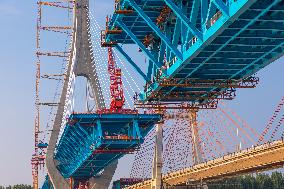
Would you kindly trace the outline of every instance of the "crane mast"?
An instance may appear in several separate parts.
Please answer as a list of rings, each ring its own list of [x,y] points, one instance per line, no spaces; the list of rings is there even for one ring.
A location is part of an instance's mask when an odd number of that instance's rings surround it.
[[[108,72],[110,76],[110,97],[111,95],[110,110],[112,112],[116,112],[121,110],[122,109],[125,102],[125,99],[122,84],[122,74],[121,69],[117,67],[113,52],[112,47],[108,47]]]

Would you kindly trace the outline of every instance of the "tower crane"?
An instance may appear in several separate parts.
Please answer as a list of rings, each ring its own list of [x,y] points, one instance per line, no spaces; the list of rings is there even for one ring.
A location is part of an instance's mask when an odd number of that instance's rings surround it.
[[[108,72],[110,76],[110,94],[111,98],[110,107],[110,112],[120,112],[123,108],[124,102],[125,104],[125,99],[122,84],[122,73],[120,68],[118,67],[117,67],[112,47],[108,47]]]

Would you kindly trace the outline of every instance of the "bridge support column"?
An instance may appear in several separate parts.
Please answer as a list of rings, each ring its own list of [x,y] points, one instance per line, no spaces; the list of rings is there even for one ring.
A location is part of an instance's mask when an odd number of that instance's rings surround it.
[[[74,181],[73,177],[72,179],[71,177],[69,180],[69,185],[70,185],[69,189],[73,189]]]
[[[156,125],[156,137],[155,152],[153,162],[152,182],[151,189],[161,189],[162,185],[162,161],[163,143],[163,128],[162,130],[163,123],[160,123]]]

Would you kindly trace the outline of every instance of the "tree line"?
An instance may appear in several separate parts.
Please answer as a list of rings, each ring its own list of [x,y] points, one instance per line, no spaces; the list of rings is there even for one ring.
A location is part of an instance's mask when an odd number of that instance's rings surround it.
[[[284,189],[284,175],[280,172],[274,172],[271,174],[265,174],[247,175],[233,178],[220,181],[212,182],[208,183],[208,185],[209,189],[229,189],[227,188],[234,189]]]
[[[2,186],[0,186],[0,189],[32,189],[32,186],[23,184],[19,184],[15,185],[11,186],[11,185],[6,187]]]
[[[284,189],[284,174],[280,172],[274,172],[271,174],[264,174],[248,175],[227,179],[220,181],[208,182],[207,184],[209,189]],[[32,186],[28,185],[20,184],[19,185],[9,186],[8,187],[0,186],[0,189],[32,189]]]

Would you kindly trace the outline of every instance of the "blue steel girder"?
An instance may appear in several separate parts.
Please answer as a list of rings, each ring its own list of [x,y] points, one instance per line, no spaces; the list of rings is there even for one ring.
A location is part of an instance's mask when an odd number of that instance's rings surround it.
[[[140,68],[129,56],[119,45],[116,45],[115,47],[120,53],[134,68],[143,78],[146,82],[151,81],[149,74],[147,74],[147,77],[144,73]]]
[[[126,0],[144,20],[153,30],[160,38],[161,40],[165,42],[165,43],[173,52],[176,56],[178,58],[182,60],[183,59],[182,56],[181,52],[176,48],[173,45],[170,41],[160,30],[144,12],[136,3],[134,0]]]
[[[75,151],[73,152],[77,152],[76,156],[81,158],[81,157],[85,156],[84,155],[83,151],[84,153],[86,149],[87,148],[91,145],[91,141],[90,143],[89,139],[85,140],[87,138],[84,138],[75,128],[75,131],[70,133],[71,134],[69,135],[74,137],[74,141],[73,139],[74,142],[78,142],[82,145],[79,145],[76,149],[72,149]],[[83,147],[83,148],[80,147],[84,146]]]
[[[161,65],[158,61],[157,63],[157,58],[155,57],[154,56],[142,43],[127,27],[121,20],[117,20],[116,22],[127,34],[127,35],[131,37],[131,38],[139,47],[147,56],[156,66],[161,67]]]
[[[186,38],[186,36],[187,32],[191,32],[186,30],[189,30],[187,26],[178,18],[180,20],[181,24],[181,37],[180,35],[181,40],[181,44],[183,44]],[[181,3],[180,6],[183,14],[186,15],[190,15],[191,11],[192,10],[188,8],[188,3],[190,2],[188,2],[185,4]],[[192,22],[191,17],[190,19],[191,23],[195,25],[196,24]],[[194,2],[193,1],[191,6],[193,7]],[[192,0],[194,1],[196,0]]]
[[[166,44],[162,41],[161,41],[159,53],[159,57],[158,62],[160,62],[160,64],[162,64],[164,59],[165,52],[166,48]]]
[[[61,155],[67,158],[74,158],[76,155],[74,149],[77,149],[78,147],[78,145],[73,145],[77,143],[75,142],[70,142],[72,143],[65,141],[63,141],[57,150],[57,151],[61,151],[63,152],[58,155]],[[56,154],[55,158],[56,157],[57,160],[57,155],[59,154]],[[68,140],[67,136],[66,139],[67,140]]]
[[[65,155],[63,156],[73,158],[75,155],[75,151],[73,150],[78,148],[78,145],[73,144],[75,143],[69,143],[71,142],[64,141],[58,150],[58,151],[63,150],[61,151],[65,152],[58,155]]]
[[[229,10],[228,5],[227,5],[221,0],[211,0],[213,3],[214,1],[214,3],[221,12],[227,16],[229,16]]]
[[[169,66],[164,70],[159,70],[160,67],[154,65],[154,75],[161,71],[166,74],[161,77],[172,78],[201,79],[218,79],[222,80],[233,79],[239,80],[251,75],[267,65],[277,58],[283,55],[284,51],[282,42],[284,38],[284,25],[283,27],[284,15],[283,10],[284,6],[281,0],[273,0],[269,1],[257,0],[195,0],[183,1],[182,5],[178,4],[182,1],[176,0],[133,0],[149,19],[154,23],[159,13],[165,5],[174,5],[170,7],[174,12],[166,22],[165,26],[160,30],[176,49],[181,48],[181,53],[184,59],[179,59]],[[118,18],[126,25],[139,41],[142,41],[144,36],[151,33],[156,32],[135,9],[131,4],[126,4],[127,9],[132,6],[134,10],[132,15],[114,15],[114,18]],[[162,64],[165,57],[169,62],[173,57],[173,52],[162,39],[159,43],[159,51],[158,62]],[[189,28],[184,21],[180,24],[180,18],[177,14],[177,12],[185,16],[202,34],[203,40],[196,40]],[[154,82],[149,90],[154,92],[161,91],[166,94],[172,91],[178,92],[181,88],[171,87],[162,87]],[[127,44],[132,42],[126,37],[125,32],[120,36],[115,36],[111,39],[117,40],[120,43]],[[179,29],[178,25],[180,25],[181,35],[179,37]],[[208,92],[216,89],[213,86]],[[146,101],[149,99],[141,99]]]
[[[283,33],[284,27],[278,23],[283,23],[283,14],[280,10],[283,5],[279,4],[281,0],[275,0],[270,2],[262,1],[236,0],[223,5],[228,7],[229,17],[224,12],[225,8],[220,8],[220,3],[214,1],[214,6],[222,13],[218,19],[204,31],[204,42],[198,41],[185,52],[183,52],[184,61],[179,60],[167,70],[167,77],[172,77],[197,78],[203,75],[203,79],[241,79],[254,73],[283,54],[283,45],[281,42],[284,38]],[[153,90],[160,90],[161,87],[154,84]],[[168,92],[175,90],[173,86]],[[215,69],[214,66],[220,67]],[[215,13],[213,9],[212,14]],[[269,11],[269,18],[267,15]],[[277,5],[279,7],[273,7]]]
[[[93,176],[114,160],[123,156],[129,150],[135,150],[143,140],[143,138],[148,132],[150,128],[152,128],[156,121],[160,120],[160,115],[134,114],[123,114],[119,115],[115,114],[72,114],[69,119],[71,120],[72,126],[66,125],[55,154],[55,159],[57,159],[59,163],[58,168],[64,177],[84,178],[88,178]],[[114,133],[122,129],[128,129],[132,132],[128,135],[132,140],[115,140],[115,138],[110,138]],[[139,123],[141,123],[144,129],[140,128]],[[117,152],[107,151],[109,150],[117,150]],[[108,131],[110,135],[104,133]],[[124,149],[127,151],[118,151]]]
[[[198,17],[199,9],[201,9],[201,19],[200,23],[201,27],[200,27],[202,32],[204,33],[204,27],[202,27],[206,21],[206,19],[204,19],[204,15],[207,15],[208,9],[208,0],[193,0],[193,3],[191,9],[189,20],[192,24],[196,25]],[[183,41],[183,50],[185,51],[187,50],[189,45],[189,41],[194,35],[190,32],[188,26],[187,29],[187,35],[186,33],[185,41]],[[203,39],[203,36],[202,37]]]
[[[202,26],[206,23],[206,21],[207,15],[209,11],[208,10],[208,0],[194,0],[196,1],[200,1],[201,11],[201,25]],[[203,27],[201,27],[202,29],[202,30],[206,29]]]
[[[102,129],[101,122],[102,121],[98,120],[95,122],[97,123],[97,127],[98,137],[101,138],[102,138],[103,134],[102,136]]]
[[[80,124],[81,123],[76,123],[77,126],[81,132],[79,132],[77,133],[81,135],[83,139],[87,139],[85,138],[86,136],[88,140],[86,140],[88,144],[92,144],[93,142],[93,140],[90,134],[84,130]],[[85,135],[80,134],[82,133]]]
[[[275,0],[274,2],[270,4],[267,8],[262,11],[262,13],[257,16],[253,19],[251,19],[247,25],[245,27],[241,28],[240,28],[239,32],[238,32],[233,36],[226,42],[216,51],[210,56],[214,56],[217,53],[225,46],[228,44],[244,31],[246,29],[251,25],[259,18],[269,11],[274,5],[280,2],[280,0]],[[230,76],[229,79],[233,79],[234,78],[239,74],[248,68],[253,65],[258,61],[274,50],[282,46],[283,46],[284,42],[283,42],[279,45],[278,45],[275,47],[270,51],[265,53],[259,58],[252,58],[256,60],[253,61],[249,64],[244,67],[236,72],[236,73]],[[250,75],[253,74],[250,69],[246,72],[251,72]],[[200,68],[206,61],[205,59],[204,63],[199,66]],[[216,89],[217,88],[214,88],[210,90],[212,91]],[[189,75],[193,73],[191,73],[186,77],[191,76]],[[207,59],[208,60],[210,57],[207,58]],[[262,66],[258,66],[258,68],[260,67]],[[243,75],[246,76],[247,74]],[[256,67],[255,70],[257,70]]]
[[[176,48],[178,45],[178,44],[181,34],[181,25],[182,23],[180,18],[178,17],[175,24],[173,35],[172,39],[172,43]],[[174,55],[172,52],[171,55],[169,59],[170,60],[172,60]],[[179,5],[180,7],[182,3],[180,1]],[[184,11],[182,8],[181,11]],[[183,13],[184,12],[180,13],[183,14]]]
[[[172,0],[164,0],[166,3],[173,11],[185,25],[187,25],[192,34],[198,38],[198,39],[203,40],[203,37],[201,32],[195,27],[193,23],[192,24],[189,18],[188,18],[184,15],[182,10],[175,5]]]

